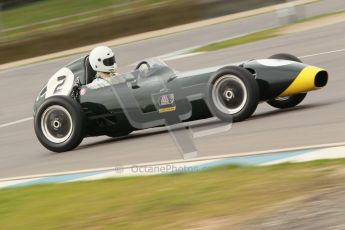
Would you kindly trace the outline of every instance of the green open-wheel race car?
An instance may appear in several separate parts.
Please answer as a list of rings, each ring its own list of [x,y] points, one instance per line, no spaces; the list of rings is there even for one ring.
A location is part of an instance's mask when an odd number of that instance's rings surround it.
[[[34,124],[35,132],[41,144],[51,151],[60,152],[72,150],[80,144],[84,137],[104,135],[114,137],[127,135],[136,130],[208,118],[214,116],[225,122],[235,122],[245,120],[253,114],[257,107],[259,102],[266,101],[274,107],[283,109],[295,106],[302,102],[308,91],[319,89],[325,86],[328,80],[328,73],[324,70],[301,62],[298,58],[288,54],[278,54],[266,59],[249,60],[239,63],[185,72],[178,72],[172,69],[159,59],[151,59],[140,62],[132,72],[111,78],[108,85],[100,88],[91,88],[87,85],[93,81],[95,74],[89,63],[88,56],[83,57],[67,65],[54,74],[38,95],[34,105]]]

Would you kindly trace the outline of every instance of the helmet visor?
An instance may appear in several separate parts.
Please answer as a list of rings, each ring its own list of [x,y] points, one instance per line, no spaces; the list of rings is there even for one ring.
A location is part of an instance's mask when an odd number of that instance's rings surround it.
[[[103,64],[106,66],[113,66],[115,62],[115,57],[114,56],[103,60]]]

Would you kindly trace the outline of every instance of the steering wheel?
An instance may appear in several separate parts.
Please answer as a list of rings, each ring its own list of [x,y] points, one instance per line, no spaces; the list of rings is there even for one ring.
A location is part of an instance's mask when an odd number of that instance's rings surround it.
[[[141,62],[136,66],[135,70],[139,70],[145,72],[146,70],[146,72],[150,70],[150,66],[148,62],[147,61],[143,61]]]

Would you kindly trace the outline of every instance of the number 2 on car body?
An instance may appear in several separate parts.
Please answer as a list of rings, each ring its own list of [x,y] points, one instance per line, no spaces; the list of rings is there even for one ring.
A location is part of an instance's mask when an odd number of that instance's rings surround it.
[[[70,94],[73,87],[74,79],[74,75],[71,70],[65,67],[61,69],[48,81],[47,86],[46,98],[57,95],[62,95],[67,96]]]

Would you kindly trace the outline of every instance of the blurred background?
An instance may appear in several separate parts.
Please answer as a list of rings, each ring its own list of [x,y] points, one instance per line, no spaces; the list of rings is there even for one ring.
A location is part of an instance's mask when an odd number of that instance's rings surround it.
[[[311,93],[301,106],[282,111],[274,109],[267,104],[261,104],[252,118],[247,121],[234,124],[230,132],[194,139],[199,156],[217,158],[226,154],[255,153],[287,148],[323,145],[344,144],[345,116],[344,66],[345,54],[345,0],[339,0],[90,0],[0,0],[0,95],[1,100],[0,119],[0,179],[47,174],[63,174],[71,171],[177,160],[182,157],[164,127],[136,132],[125,138],[111,138],[103,136],[85,139],[79,148],[72,152],[53,154],[42,147],[35,136],[32,119],[32,106],[38,94],[51,75],[67,63],[89,52],[95,43],[104,43],[114,49],[119,62],[120,73],[134,69],[133,63],[154,56],[162,57],[170,66],[180,71],[184,71],[222,65],[255,58],[267,58],[276,53],[291,53],[301,58],[304,62],[327,69],[330,75],[330,82],[325,90]],[[4,181],[11,189],[0,189],[0,229],[45,229],[45,225],[52,229],[163,229],[206,229],[210,226],[214,229],[345,229],[345,185],[344,160],[340,160],[266,167],[226,167],[200,173],[181,175],[93,181],[86,183],[72,183],[21,188],[14,186],[13,181]],[[175,33],[167,33],[116,44],[108,41],[127,36],[207,19],[213,19],[267,6],[272,8],[268,11],[244,15],[234,19],[228,19],[212,24],[195,23],[186,30]],[[6,65],[1,64],[71,49],[85,47],[77,50]],[[51,179],[32,179],[34,184],[56,182],[55,178]],[[341,151],[334,152],[333,157],[345,152],[343,146]],[[65,176],[65,180],[74,182],[74,177]],[[207,121],[201,125],[207,126]]]
[[[86,45],[134,34],[145,32],[210,18],[280,3],[289,2],[285,0],[162,0],[105,0],[101,1],[87,0],[0,0],[0,63],[8,62]],[[280,16],[292,19],[296,13],[293,9],[291,18],[291,11],[282,11]],[[303,17],[302,11],[298,17]]]

